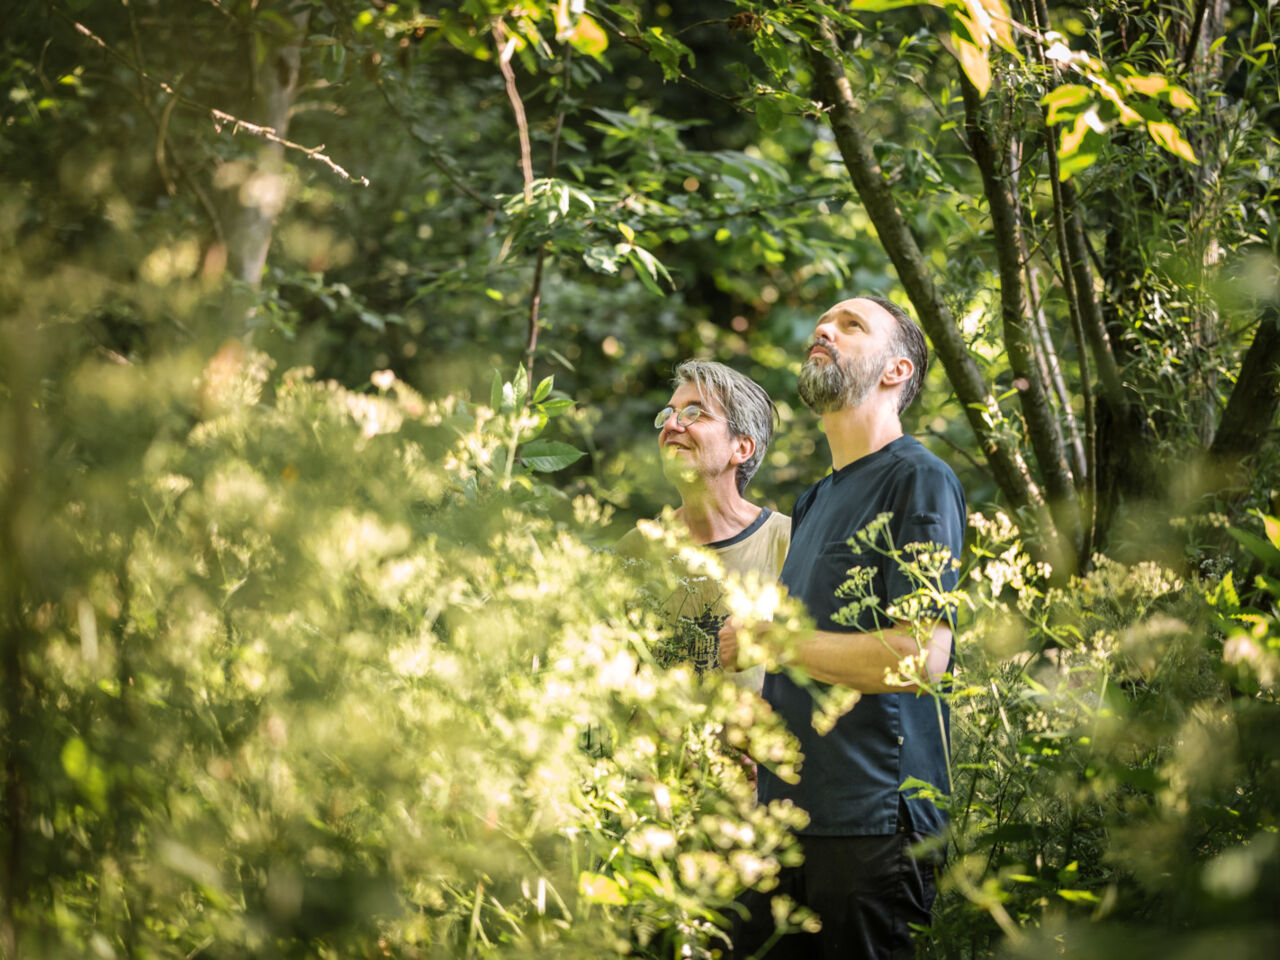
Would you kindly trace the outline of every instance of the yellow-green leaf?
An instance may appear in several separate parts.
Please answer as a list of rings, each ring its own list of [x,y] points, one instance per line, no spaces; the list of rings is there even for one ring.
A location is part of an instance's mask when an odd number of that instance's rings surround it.
[[[1193,149],[1173,123],[1166,121],[1147,123],[1147,128],[1153,140],[1163,148],[1193,164],[1198,164],[1198,160]]]
[[[959,36],[953,30],[951,37],[954,54],[968,78],[981,95],[985,96],[991,85],[990,65],[985,50]]]
[[[1076,84],[1066,84],[1056,88],[1044,96],[1041,102],[1047,109],[1046,123],[1052,126],[1076,116],[1078,108],[1092,100],[1092,90],[1087,86]]]
[[[588,15],[583,14],[569,39],[574,49],[582,53],[598,58],[604,53],[608,46],[608,40],[607,36],[597,23]]]

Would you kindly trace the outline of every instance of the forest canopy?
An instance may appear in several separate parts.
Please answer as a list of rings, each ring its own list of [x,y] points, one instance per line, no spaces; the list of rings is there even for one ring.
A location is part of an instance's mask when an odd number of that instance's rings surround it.
[[[950,792],[922,783],[951,814],[941,898],[921,955],[1115,955],[1177,946],[1185,955],[1260,954],[1276,939],[1280,562],[1276,421],[1280,398],[1280,76],[1275,5],[1256,0],[721,2],[222,0],[19,0],[0,39],[0,751],[0,956],[716,956],[734,897],[794,861],[795,810],[755,806],[741,755],[790,776],[803,761],[775,717],[737,687],[661,666],[657,594],[695,570],[647,587],[607,547],[675,499],[658,466],[653,420],[682,358],[719,359],[766,386],[780,412],[776,439],[747,495],[782,512],[831,466],[822,434],[794,391],[803,346],[827,305],[863,293],[892,298],[921,322],[934,360],[903,426],[957,471],[974,512],[953,603],[962,610],[954,682],[929,689],[956,717]],[[776,602],[777,670],[806,619],[759,583],[735,591],[747,617]],[[815,922],[779,901],[783,928]]]

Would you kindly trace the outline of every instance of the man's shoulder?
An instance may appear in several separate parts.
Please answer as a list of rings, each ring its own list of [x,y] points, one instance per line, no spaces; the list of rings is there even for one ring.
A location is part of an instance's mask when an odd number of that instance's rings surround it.
[[[914,471],[933,472],[954,477],[954,472],[949,464],[931,451],[915,437],[905,434],[892,445],[893,461],[899,468]]]
[[[895,445],[882,478],[882,483],[889,488],[907,487],[921,489],[949,490],[963,498],[963,491],[958,478],[950,465],[925,447],[913,437],[904,435]]]

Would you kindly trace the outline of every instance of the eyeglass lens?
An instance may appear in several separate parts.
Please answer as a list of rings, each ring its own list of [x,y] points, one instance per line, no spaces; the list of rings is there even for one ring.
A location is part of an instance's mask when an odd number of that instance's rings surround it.
[[[663,408],[657,415],[654,422],[655,428],[662,429],[674,411],[676,414],[676,421],[679,426],[686,427],[695,422],[704,411],[699,407],[691,404],[676,411],[670,406]]]

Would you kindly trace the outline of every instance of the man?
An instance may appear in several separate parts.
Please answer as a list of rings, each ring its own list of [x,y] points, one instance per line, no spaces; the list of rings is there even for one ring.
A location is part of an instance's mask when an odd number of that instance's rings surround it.
[[[949,790],[947,707],[886,678],[923,652],[930,677],[950,670],[952,637],[946,612],[914,625],[884,615],[895,601],[917,589],[897,563],[874,547],[901,549],[912,543],[938,543],[960,556],[966,520],[964,495],[952,470],[902,431],[899,415],[917,394],[927,367],[924,335],[900,307],[878,297],[861,297],[839,302],[820,317],[797,383],[802,400],[822,418],[831,451],[833,471],[803,493],[794,507],[791,545],[780,579],[815,620],[816,632],[797,645],[798,665],[819,684],[838,684],[862,692],[857,704],[824,736],[813,730],[811,694],[784,673],[768,674],[763,695],[799,740],[804,756],[798,783],[788,785],[762,768],[759,778],[760,801],[789,800],[809,813],[810,821],[800,833],[806,862],[783,871],[779,887],[766,894],[748,890],[741,901],[750,917],[734,922],[734,957],[756,954],[773,933],[770,898],[783,893],[819,914],[822,932],[782,936],[768,958],[913,957],[910,924],[927,924],[935,891],[932,867],[910,857],[909,848],[925,836],[942,833],[945,814],[931,801],[899,789],[909,777],[925,781],[944,794]],[[832,616],[850,601],[835,595],[854,567],[871,568],[870,590],[880,603],[838,623]],[[732,670],[738,657],[737,627],[732,621],[721,631],[721,661]],[[891,514],[886,533],[869,546],[852,538],[882,513]],[[940,586],[950,590],[957,578],[949,568]]]
[[[772,436],[775,407],[765,391],[752,380],[722,364],[710,361],[688,360],[676,367],[671,398],[655,419],[664,472],[676,487],[682,501],[673,516],[692,541],[715,552],[725,572],[745,575],[755,570],[767,583],[776,580],[789,543],[790,523],[787,517],[749,502],[742,495],[763,459]],[[718,665],[716,635],[727,614],[721,582],[703,576],[690,575],[681,588],[665,598],[664,611],[686,643],[678,659],[691,659],[699,670]],[[631,530],[618,542],[618,554],[635,558],[653,557],[650,543],[638,529]],[[763,667],[737,680],[759,691],[763,678]],[[670,557],[658,557],[659,562],[670,563]]]

